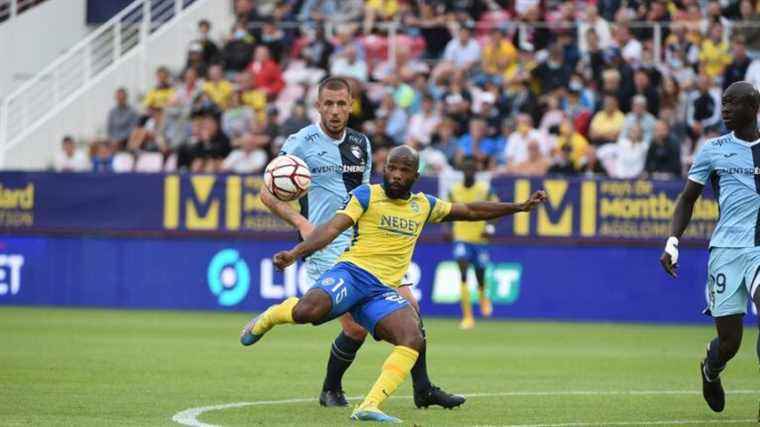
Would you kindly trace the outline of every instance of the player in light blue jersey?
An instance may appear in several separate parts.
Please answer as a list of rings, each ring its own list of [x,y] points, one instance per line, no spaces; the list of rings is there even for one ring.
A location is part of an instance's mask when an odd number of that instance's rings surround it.
[[[300,201],[301,212],[294,211],[288,203],[282,202],[266,191],[261,192],[262,202],[275,214],[297,228],[302,238],[306,238],[316,227],[327,222],[348,202],[351,191],[363,184],[369,184],[372,160],[370,142],[366,136],[347,127],[348,119],[352,108],[351,87],[344,78],[329,78],[319,85],[317,107],[320,114],[320,122],[306,127],[287,138],[280,154],[290,154],[301,158],[308,166],[312,179],[309,191]],[[348,402],[342,389],[342,378],[366,338],[367,332],[353,320],[349,313],[340,318],[342,330],[332,345],[325,379],[319,401],[322,406],[347,406]],[[416,406],[440,405],[449,408],[461,405],[466,400],[462,397],[449,394],[431,384],[427,374],[425,352],[422,351],[412,371]],[[329,245],[306,259],[307,276],[313,286],[321,275],[330,269],[352,240],[354,231],[350,229],[344,232]],[[419,312],[418,303],[407,285],[397,289],[410,303]]]
[[[706,356],[700,366],[704,397],[712,411],[721,412],[725,405],[725,395],[719,375],[739,349],[743,331],[743,319],[749,299],[760,306],[760,204],[760,134],[756,119],[760,104],[760,94],[749,82],[737,82],[728,87],[722,98],[722,119],[731,133],[706,142],[698,153],[692,166],[684,189],[677,201],[672,221],[672,232],[661,258],[661,263],[668,274],[675,278],[678,261],[678,241],[690,221],[695,203],[708,181],[712,187],[719,206],[719,219],[709,244],[708,279],[707,283],[708,305],[704,312],[714,318],[718,336],[708,344]],[[755,349],[760,359],[760,336]]]

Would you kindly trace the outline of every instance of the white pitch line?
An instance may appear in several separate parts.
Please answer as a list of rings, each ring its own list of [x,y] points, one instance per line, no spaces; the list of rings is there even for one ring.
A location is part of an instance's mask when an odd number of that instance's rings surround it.
[[[655,425],[684,425],[701,424],[705,425],[751,423],[756,423],[758,419],[734,419],[732,420],[664,420],[660,421],[612,422],[596,423],[578,422],[566,423],[544,424],[530,424],[508,425],[497,426],[481,425],[475,427],[579,427],[602,426]]]
[[[523,391],[492,393],[474,393],[461,395],[468,398],[479,397],[539,396],[601,396],[624,395],[634,396],[641,395],[700,395],[702,391],[688,390],[642,390],[616,391],[611,391]],[[194,427],[220,427],[215,425],[200,422],[197,418],[206,412],[250,406],[290,404],[314,402],[317,398],[292,398],[294,399],[269,400],[246,402],[239,402],[191,408],[176,413],[171,419],[175,422],[182,425]],[[502,426],[506,427],[560,427],[618,425],[622,426],[629,425],[665,425],[669,424],[730,423],[754,422],[758,420],[713,420],[707,421],[685,420],[670,420],[672,421],[609,422],[593,424],[585,423],[531,424]],[[735,390],[725,392],[729,394],[760,394],[760,390]],[[413,396],[391,396],[390,399],[409,399]],[[362,396],[348,397],[347,400],[361,400]]]

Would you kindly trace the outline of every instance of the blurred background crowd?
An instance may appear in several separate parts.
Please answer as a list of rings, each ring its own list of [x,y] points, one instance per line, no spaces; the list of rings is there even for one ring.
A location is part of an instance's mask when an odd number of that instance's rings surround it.
[[[279,0],[235,0],[236,21],[232,28],[216,29],[207,20],[198,22],[196,39],[187,47],[185,68],[155,70],[155,85],[143,95],[117,91],[113,108],[104,115],[103,135],[88,142],[65,137],[51,164],[57,171],[170,171],[260,173],[288,135],[317,120],[314,105],[317,83],[328,76],[346,76],[353,86],[354,104],[349,126],[367,134],[372,142],[374,171],[380,171],[389,147],[407,143],[421,151],[425,175],[438,175],[457,168],[463,157],[474,157],[480,170],[497,175],[543,176],[549,174],[667,179],[683,176],[703,141],[726,132],[720,117],[721,91],[733,82],[747,79],[760,89],[760,2],[751,0],[596,1],[518,0]]]

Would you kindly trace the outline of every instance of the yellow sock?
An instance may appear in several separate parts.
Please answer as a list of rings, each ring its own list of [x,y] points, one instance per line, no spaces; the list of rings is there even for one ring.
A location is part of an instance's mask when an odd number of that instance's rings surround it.
[[[469,319],[473,317],[471,304],[470,297],[470,293],[469,288],[466,282],[463,282],[460,286],[460,298],[461,298],[460,302],[462,311],[462,315],[464,319]]]
[[[370,407],[377,408],[393,393],[409,374],[418,357],[418,352],[410,348],[403,346],[395,346],[392,352],[383,365],[381,374],[362,403],[359,407],[364,408]]]
[[[298,303],[299,299],[295,297],[291,297],[279,304],[271,306],[265,311],[261,318],[257,321],[252,330],[253,334],[259,335],[268,331],[276,325],[283,324],[294,323],[292,313],[294,306]]]

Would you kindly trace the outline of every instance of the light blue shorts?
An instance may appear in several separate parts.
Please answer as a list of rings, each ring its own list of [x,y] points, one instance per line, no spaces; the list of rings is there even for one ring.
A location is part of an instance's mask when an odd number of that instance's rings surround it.
[[[708,279],[706,289],[707,306],[702,313],[716,317],[720,317],[738,314],[746,314],[748,303],[760,284],[760,247],[740,248],[722,248],[712,247],[710,251],[708,266]]]

